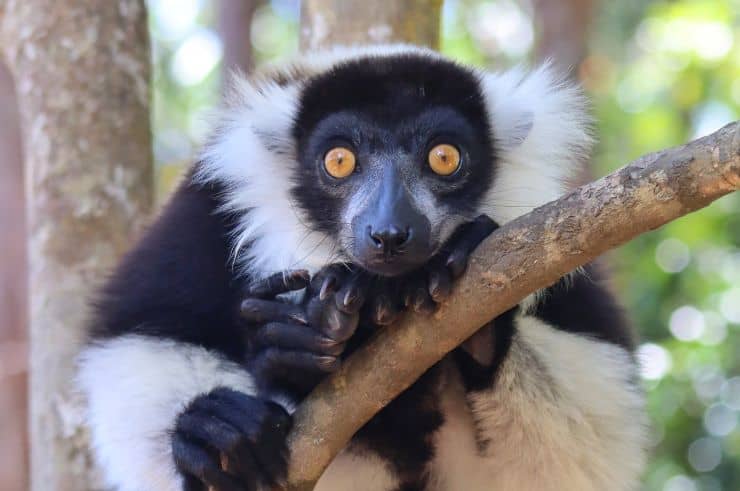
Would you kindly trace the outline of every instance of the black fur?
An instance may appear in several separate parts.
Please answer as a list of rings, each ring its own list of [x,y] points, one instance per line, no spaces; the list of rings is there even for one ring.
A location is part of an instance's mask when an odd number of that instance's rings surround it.
[[[439,367],[433,367],[428,371],[413,385],[398,397],[392,401],[358,432],[353,440],[353,448],[360,451],[364,450],[373,452],[381,456],[392,466],[399,481],[398,491],[413,491],[425,489],[426,479],[425,470],[428,463],[434,456],[432,441],[435,432],[442,426],[444,419],[438,404],[439,382]]]
[[[458,348],[452,353],[456,362],[465,386],[468,391],[479,391],[492,387],[495,382],[495,377],[509,350],[515,330],[514,319],[520,309],[516,306],[495,319],[495,320],[480,329],[492,329],[493,349],[492,364],[484,365],[475,360],[471,355],[462,348]]]
[[[172,439],[172,450],[176,468],[185,475],[185,490],[202,490],[205,483],[221,491],[257,491],[258,484],[270,486],[284,482],[287,466],[288,452],[286,442],[286,437],[291,427],[291,419],[281,406],[221,386],[193,400],[178,417]],[[221,455],[227,456],[228,473],[221,468]]]
[[[630,351],[634,350],[634,336],[623,309],[606,287],[604,274],[599,264],[593,263],[584,267],[584,274],[577,273],[568,279],[564,279],[547,289],[543,299],[537,306],[533,314],[547,323],[563,331],[586,335],[615,344]]]
[[[244,355],[244,343],[234,341],[240,337],[237,307],[242,295],[242,289],[230,266],[229,218],[215,212],[223,189],[213,184],[205,185],[194,184],[188,176],[178,189],[160,216],[149,229],[135,248],[127,254],[94,303],[94,313],[91,325],[92,338],[107,338],[127,334],[138,334],[175,339],[218,350],[233,360],[241,360]]]

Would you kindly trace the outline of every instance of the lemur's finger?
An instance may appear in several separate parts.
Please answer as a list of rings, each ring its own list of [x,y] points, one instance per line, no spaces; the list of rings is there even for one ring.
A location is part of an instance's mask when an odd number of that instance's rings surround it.
[[[229,455],[235,453],[240,455],[248,454],[246,435],[242,434],[239,430],[213,413],[197,414],[199,413],[185,413],[179,418],[177,430],[186,435],[195,441],[205,444],[222,453]],[[183,431],[184,427],[188,430]]]
[[[410,292],[408,307],[419,313],[430,314],[434,312],[436,308],[436,304],[432,298],[426,285],[420,285],[415,291]]]
[[[306,307],[310,326],[324,336],[341,343],[349,339],[356,330],[359,320],[359,313],[349,314],[340,310],[336,306],[334,301],[330,300],[322,302],[317,298],[310,300]]]
[[[325,336],[309,327],[292,324],[276,323],[268,323],[257,331],[255,338],[256,346],[263,347],[273,346],[281,349],[290,350],[305,351],[319,355],[339,356],[344,351],[344,343]]]
[[[341,311],[334,303],[328,302],[321,310],[320,319],[318,323],[312,325],[320,331],[324,335],[339,342],[343,342],[349,339],[354,333],[357,328],[359,321],[359,313],[348,313]]]
[[[327,275],[322,281],[319,293],[319,300],[323,301],[327,300],[331,295],[335,293],[338,286],[338,278],[333,275]]]
[[[449,242],[450,243],[449,254],[445,263],[452,275],[454,279],[458,279],[464,272],[467,266],[469,256],[474,249],[491,233],[499,227],[492,219],[484,215],[481,215],[471,222],[463,225],[455,232]]]
[[[261,405],[248,404],[250,396],[230,389],[222,388],[213,391],[214,398],[204,402],[213,406],[223,420],[239,430],[249,443],[248,448],[243,448],[239,455],[228,455],[228,470],[236,473],[244,478],[258,478],[270,487],[284,481],[288,455],[286,437],[292,426],[292,421],[288,413],[280,406],[271,402],[265,402]]]
[[[437,303],[440,303],[448,298],[452,289],[452,281],[451,274],[445,267],[435,267],[429,272],[428,291],[433,301]]]
[[[398,303],[388,295],[384,293],[380,293],[372,300],[371,313],[372,322],[377,325],[383,326],[391,324],[397,320],[401,312],[401,309]]]
[[[173,455],[177,469],[187,476],[191,476],[188,480],[191,484],[194,478],[220,491],[237,491],[244,490],[245,486],[240,484],[231,476],[222,470],[220,466],[220,460],[218,463],[210,453],[197,444],[176,433],[173,437],[172,444]],[[251,491],[255,488],[245,488]]]
[[[365,303],[367,296],[368,281],[365,275],[358,273],[352,275],[336,293],[334,299],[337,308],[343,312],[350,314],[357,313]]]
[[[446,261],[445,266],[449,269],[450,273],[455,280],[460,278],[467,268],[468,256],[469,256],[468,252],[462,249],[454,249],[449,255]]]
[[[238,428],[246,435],[251,435],[255,432],[254,421],[262,422],[257,427],[257,432],[264,430],[263,426],[267,426],[269,430],[266,435],[278,437],[288,435],[292,425],[292,420],[289,414],[279,405],[270,401],[259,400],[259,404],[254,403],[255,397],[244,393],[223,387],[212,390],[210,400],[222,404],[219,411],[223,419]],[[255,439],[250,436],[250,440],[253,444]]]
[[[242,319],[249,323],[258,324],[264,324],[270,322],[291,322],[305,325],[308,324],[308,319],[303,308],[297,305],[291,303],[258,299],[254,298],[248,298],[241,303],[241,313]]]
[[[318,355],[301,351],[289,350],[284,350],[276,348],[270,348],[258,354],[255,358],[254,365],[257,370],[266,373],[279,374],[282,372],[316,372],[329,373],[335,371],[339,366],[339,361],[336,357],[328,355]]]
[[[308,286],[311,278],[307,270],[294,270],[274,274],[268,277],[258,280],[247,289],[247,296],[258,298],[273,298],[280,294],[302,289]]]
[[[327,300],[341,285],[342,280],[348,275],[348,270],[346,266],[342,264],[331,264],[324,267],[314,275],[310,282],[309,291],[312,297],[318,295],[321,300]]]

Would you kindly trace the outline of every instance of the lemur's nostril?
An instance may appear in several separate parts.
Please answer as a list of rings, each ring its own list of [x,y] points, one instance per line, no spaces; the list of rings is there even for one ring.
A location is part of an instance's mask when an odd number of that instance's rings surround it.
[[[387,253],[397,252],[403,245],[407,243],[411,236],[410,228],[402,229],[393,225],[386,227],[384,227],[378,230],[374,230],[370,227],[368,227],[369,236],[375,247],[382,250]]]

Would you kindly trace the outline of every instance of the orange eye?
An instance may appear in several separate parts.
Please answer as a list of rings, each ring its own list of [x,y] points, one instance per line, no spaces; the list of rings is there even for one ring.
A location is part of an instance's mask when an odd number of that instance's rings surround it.
[[[347,177],[354,172],[356,165],[356,157],[352,151],[343,147],[335,147],[327,152],[324,158],[324,165],[328,173],[333,177],[339,179]]]
[[[437,175],[448,176],[454,173],[460,167],[460,153],[454,146],[447,144],[440,144],[431,149],[428,155],[428,161],[431,168]]]

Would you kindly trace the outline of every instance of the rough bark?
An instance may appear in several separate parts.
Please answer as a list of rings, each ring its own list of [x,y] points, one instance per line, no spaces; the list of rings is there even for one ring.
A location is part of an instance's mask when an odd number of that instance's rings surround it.
[[[227,81],[229,72],[237,68],[245,73],[252,72],[254,61],[251,43],[251,28],[253,17],[257,4],[257,0],[218,0],[218,28],[223,44],[223,79]]]
[[[81,0],[6,0],[2,29],[2,46],[16,81],[26,161],[30,310],[30,415],[32,490],[82,491],[101,488],[89,456],[80,403],[72,390],[74,359],[83,340],[89,294],[116,261],[150,210],[152,199],[152,166],[148,107],[150,68],[146,11],[143,0],[92,2]]]
[[[400,323],[382,331],[348,360],[339,371],[320,384],[301,405],[295,415],[295,426],[290,438],[289,490],[309,490],[331,460],[347,443],[355,432],[375,414],[410,385],[432,365],[474,333],[479,327],[515,305],[532,292],[550,285],[569,272],[634,237],[707,205],[722,196],[740,189],[740,123],[735,122],[711,135],[682,146],[643,156],[625,167],[508,223],[483,242],[473,255],[466,275],[460,280],[452,297],[432,316],[409,314]]]
[[[350,45],[360,43],[402,42],[428,46],[434,48],[438,47],[442,0],[407,0],[403,1],[389,0],[374,1],[360,0],[304,0],[302,4],[300,42],[302,51],[310,51],[335,45]]]
[[[586,54],[588,32],[592,21],[595,8],[595,0],[535,0],[534,9],[537,38],[535,53],[538,60],[552,59],[555,66],[564,73],[577,77],[578,68]]]
[[[26,424],[27,402],[27,348],[26,294],[25,216],[24,212],[22,158],[20,132],[14,87],[10,73],[0,61],[0,235],[3,239],[3,254],[0,258],[0,360],[0,415],[0,455],[4,456],[0,463],[0,481],[8,491],[27,489],[27,437]]]

